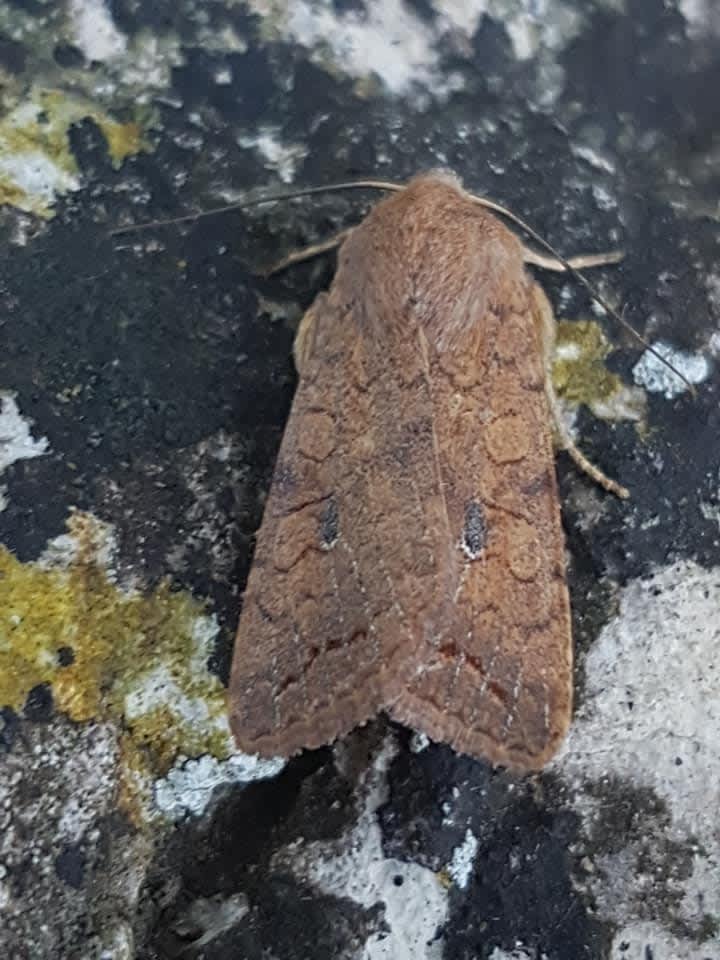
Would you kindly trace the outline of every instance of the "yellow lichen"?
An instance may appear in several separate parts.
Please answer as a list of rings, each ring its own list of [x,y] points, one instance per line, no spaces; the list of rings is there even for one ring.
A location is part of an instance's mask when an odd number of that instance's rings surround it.
[[[589,404],[598,399],[605,400],[623,386],[620,378],[605,367],[605,360],[611,350],[611,346],[599,325],[593,321],[580,321],[574,322],[560,321],[557,327],[557,345],[556,358],[553,365],[553,378],[558,394],[572,404]]]
[[[562,321],[557,324],[557,336],[556,353],[552,370],[553,382],[559,396],[571,406],[586,405],[597,415],[609,419],[620,419],[641,420],[644,412],[644,395],[642,391],[624,384],[621,378],[606,367],[605,360],[613,348],[597,321],[583,320],[574,322]]]
[[[124,734],[119,739],[119,763],[117,775],[117,805],[133,823],[139,826],[148,822],[151,804],[153,778],[150,769],[152,765],[145,748],[137,745],[129,734]]]
[[[118,168],[126,157],[139,153],[145,146],[142,136],[142,130],[140,124],[135,122],[121,123],[112,122],[103,117],[98,117],[98,124],[103,132],[108,146],[108,151],[114,166]]]
[[[137,153],[146,146],[142,138],[142,126],[139,117],[124,123],[118,122],[90,100],[63,91],[35,88],[5,116],[0,125],[0,201],[44,217],[52,216],[51,205],[55,197],[79,187],[79,171],[70,146],[69,131],[71,126],[87,118],[94,120],[103,132],[114,167],[118,167],[127,156]]]
[[[10,551],[0,546],[0,705],[21,709],[30,690],[39,684],[50,684],[56,708],[75,721],[95,720],[115,723],[128,741],[124,750],[139,763],[137,774],[163,775],[179,754],[192,755],[208,752],[221,759],[229,755],[230,748],[223,686],[206,668],[209,622],[202,604],[184,592],[174,591],[166,582],[147,594],[122,591],[109,577],[99,560],[102,550],[97,523],[86,515],[76,513],[69,524],[76,552],[66,569],[49,568],[39,563],[21,563]]]
[[[20,208],[25,201],[26,195],[24,191],[7,177],[0,176],[0,205],[16,206]]]

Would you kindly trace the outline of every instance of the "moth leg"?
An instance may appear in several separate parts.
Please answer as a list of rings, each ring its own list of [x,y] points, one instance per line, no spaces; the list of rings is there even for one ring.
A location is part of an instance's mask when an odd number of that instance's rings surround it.
[[[276,263],[266,271],[265,275],[269,276],[282,271],[295,264],[300,263],[340,247],[351,232],[352,228],[349,228],[324,241],[295,250]]]
[[[624,258],[624,251],[616,250],[603,253],[576,256],[566,260],[574,270],[580,270],[618,263]],[[566,272],[567,268],[564,263],[554,257],[543,254],[524,246],[523,251],[524,262],[546,270],[557,272]]]
[[[588,460],[572,439],[563,419],[559,401],[552,380],[552,365],[555,349],[556,323],[552,308],[545,294],[538,284],[533,284],[533,291],[535,320],[538,327],[542,346],[545,375],[545,390],[552,416],[556,438],[560,448],[567,452],[577,467],[594,481],[606,490],[623,499],[629,497],[629,490],[610,478]]]
[[[293,358],[295,367],[299,377],[303,376],[308,367],[314,348],[317,325],[316,320],[316,315],[324,306],[327,295],[321,292],[310,307],[302,317],[294,338],[293,347]]]

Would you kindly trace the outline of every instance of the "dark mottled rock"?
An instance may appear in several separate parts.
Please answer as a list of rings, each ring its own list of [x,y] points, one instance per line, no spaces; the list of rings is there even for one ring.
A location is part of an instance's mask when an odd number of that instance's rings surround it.
[[[28,720],[36,722],[46,722],[52,717],[53,703],[52,691],[49,684],[40,684],[31,689],[27,697],[23,710],[23,714]]]
[[[513,207],[567,254],[623,245],[625,261],[596,277],[642,334],[692,352],[706,351],[720,314],[717,272],[717,105],[719,24],[712,4],[630,0],[623,7],[599,2],[491,5],[493,16],[425,0],[401,4],[403,21],[377,21],[379,3],[335,0],[322,8],[338,20],[312,51],[285,29],[280,11],[263,20],[253,4],[110,1],[105,24],[131,63],[150,37],[158,66],[130,83],[122,58],[102,62],[59,7],[28,0],[8,5],[24,29],[0,37],[0,63],[17,86],[116,92],[66,131],[81,189],[58,198],[46,225],[5,208],[0,226],[8,254],[0,264],[0,384],[49,445],[46,455],[10,463],[0,476],[0,540],[24,563],[37,560],[76,507],[114,525],[118,578],[149,590],[164,578],[208,602],[220,625],[211,667],[226,679],[244,580],[295,381],[290,352],[298,317],[332,276],[332,256],[267,279],[257,273],[290,249],[320,240],[358,221],[376,194],[349,194],[241,211],[138,234],[109,236],[113,225],[188,214],[285,179],[303,185],[371,174],[402,179],[426,167],[450,166],[473,188]],[[54,714],[52,688],[39,684],[18,713],[0,704],[0,811],[0,900],[12,906],[0,940],[8,955],[50,960],[95,955],[117,943],[142,960],[165,958],[355,958],[369,939],[388,948],[411,936],[400,907],[411,904],[415,927],[431,918],[416,955],[462,960],[514,954],[558,960],[602,960],[614,949],[638,957],[685,955],[716,938],[717,918],[695,895],[707,883],[693,870],[718,858],[692,799],[699,768],[717,772],[692,733],[645,740],[687,780],[673,795],[661,791],[630,751],[625,777],[559,768],[524,782],[434,745],[421,750],[406,732],[380,722],[350,736],[341,746],[295,758],[275,780],[219,787],[204,815],[161,827],[144,819],[142,802],[117,810],[125,744],[103,717],[77,726]],[[689,581],[719,567],[720,374],[716,363],[695,396],[648,393],[645,429],[578,410],[575,426],[584,452],[632,490],[627,505],[595,493],[562,453],[558,458],[577,649],[577,724],[585,723],[586,661],[628,597],[622,588],[678,562]],[[117,165],[109,154],[103,110],[124,123],[140,116],[148,147]],[[594,315],[587,292],[562,277],[542,277],[548,296],[570,320]],[[615,347],[606,364],[629,385],[643,347],[603,318]],[[372,53],[364,76],[333,45],[352,28]],[[613,691],[632,724],[643,676],[638,665]],[[76,667],[70,640],[54,653],[65,677]],[[682,688],[670,706],[681,726],[693,697]],[[342,518],[329,515],[320,533],[327,543]],[[480,547],[484,531],[472,516],[469,545]],[[642,633],[630,616],[629,639]]]
[[[85,855],[81,846],[74,844],[67,844],[55,858],[55,869],[58,876],[67,885],[76,889],[81,889],[84,881],[85,865]]]

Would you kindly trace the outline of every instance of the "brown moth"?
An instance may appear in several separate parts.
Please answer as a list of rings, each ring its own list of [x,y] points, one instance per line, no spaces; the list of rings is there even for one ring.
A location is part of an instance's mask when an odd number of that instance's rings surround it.
[[[588,464],[563,431],[549,375],[555,325],[545,295],[524,270],[524,259],[534,260],[511,231],[473,200],[449,174],[416,177],[406,189],[379,203],[359,226],[343,237],[331,291],[320,294],[302,321],[294,349],[299,380],[260,529],[236,639],[230,686],[231,726],[240,749],[253,753],[287,756],[328,743],[384,710],[394,719],[470,755],[521,771],[540,769],[555,752],[568,730],[572,701],[572,639],[562,531],[554,464],[553,427],[578,463],[609,490],[627,493]]]

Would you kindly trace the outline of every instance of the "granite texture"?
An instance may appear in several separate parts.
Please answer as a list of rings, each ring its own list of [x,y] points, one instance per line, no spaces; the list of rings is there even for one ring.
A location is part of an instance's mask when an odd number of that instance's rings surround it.
[[[720,960],[720,853],[716,817],[720,795],[720,617],[720,325],[719,144],[720,20],[714,0],[338,0],[12,1],[0,8],[0,226],[5,254],[0,265],[0,786],[0,953],[13,960],[414,958],[420,960]],[[379,720],[336,745],[281,764],[237,755],[229,739],[222,697],[252,544],[294,386],[291,347],[299,317],[333,275],[331,255],[265,280],[260,270],[293,248],[323,238],[361,218],[373,195],[330,195],[113,237],[111,227],[209,209],[255,190],[373,175],[399,179],[438,165],[453,168],[470,188],[511,206],[567,254],[624,247],[625,261],[593,275],[605,295],[697,385],[695,397],[563,277],[541,278],[561,321],[557,380],[583,451],[632,490],[627,504],[608,498],[559,455],[577,654],[577,712],[567,745],[545,774],[521,780]]]

